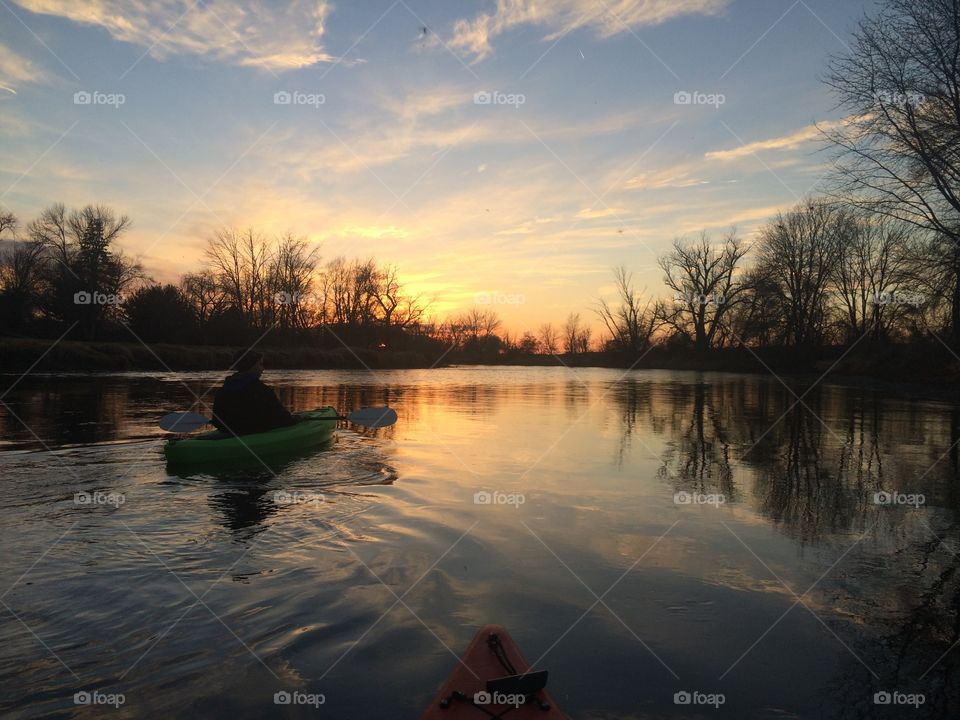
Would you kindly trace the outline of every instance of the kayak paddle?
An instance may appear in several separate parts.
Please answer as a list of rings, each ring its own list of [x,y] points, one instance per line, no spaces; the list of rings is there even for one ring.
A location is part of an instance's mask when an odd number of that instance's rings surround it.
[[[360,409],[345,415],[333,416],[328,419],[345,420],[353,424],[371,428],[377,428],[388,427],[396,423],[398,418],[395,410],[388,407],[370,407]],[[191,412],[174,412],[166,415],[158,422],[159,426],[162,430],[170,432],[190,432],[211,423],[211,419],[199,414]]]
[[[162,430],[170,432],[190,432],[210,423],[211,420],[199,414],[191,412],[176,412],[165,415],[159,422],[159,426]]]

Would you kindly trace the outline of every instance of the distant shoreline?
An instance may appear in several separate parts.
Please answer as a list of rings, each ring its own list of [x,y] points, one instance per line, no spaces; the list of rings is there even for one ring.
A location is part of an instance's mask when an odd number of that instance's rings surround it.
[[[452,354],[433,358],[414,351],[343,348],[329,350],[306,347],[261,347],[268,369],[425,369],[455,365],[518,366],[552,366],[656,369],[820,376],[827,373],[830,378],[852,381],[882,382],[905,388],[937,387],[950,397],[960,397],[960,361],[940,344],[868,346],[864,343],[848,352],[842,347],[825,347],[815,352],[783,347],[758,349],[726,348],[705,353],[669,348],[654,348],[635,362],[614,353],[591,352],[574,355],[504,355],[495,360]],[[0,373],[45,372],[226,371],[237,348],[223,346],[153,345],[105,341],[62,341],[51,347],[52,339],[0,338]]]
[[[113,341],[82,341],[64,340],[52,346],[54,339],[20,338],[0,338],[0,372],[23,372],[30,368],[42,372],[195,371],[227,370],[238,347],[225,346],[176,345],[160,343],[148,345]],[[384,368],[414,368],[429,367],[430,363],[419,353],[407,351],[380,352],[363,348],[343,348],[327,350],[306,347],[286,348],[257,346],[264,354],[267,367],[281,369],[361,369],[365,367]]]

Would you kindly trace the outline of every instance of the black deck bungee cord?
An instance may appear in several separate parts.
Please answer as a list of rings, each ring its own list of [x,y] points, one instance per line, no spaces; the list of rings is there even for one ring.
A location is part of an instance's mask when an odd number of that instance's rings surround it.
[[[440,707],[444,709],[448,708],[454,700],[468,702],[476,709],[495,719],[500,719],[518,707],[508,708],[498,714],[474,702],[474,700],[460,691],[454,690],[447,698],[440,700]],[[505,670],[511,675],[519,675],[506,653],[497,633],[489,633],[487,640],[487,645]],[[537,703],[540,710],[545,711],[549,710],[551,706],[530,695],[525,695],[524,705],[531,700]]]

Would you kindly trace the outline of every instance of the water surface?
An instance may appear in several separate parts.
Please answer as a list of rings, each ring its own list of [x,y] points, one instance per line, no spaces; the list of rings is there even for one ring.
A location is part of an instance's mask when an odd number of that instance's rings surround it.
[[[256,717],[416,718],[479,626],[492,621],[507,626],[531,660],[551,671],[550,688],[560,707],[575,718],[745,717],[766,718],[952,717],[958,714],[960,528],[956,521],[960,409],[950,404],[890,397],[881,390],[747,375],[559,368],[452,368],[443,370],[366,372],[312,371],[266,373],[290,408],[394,406],[401,421],[392,429],[365,433],[341,430],[329,449],[220,472],[172,472],[164,465],[158,417],[209,396],[219,377],[209,373],[3,376],[0,412],[0,475],[7,508],[0,518],[3,582],[0,615],[0,709],[5,717]],[[285,690],[325,696],[320,709],[274,705],[274,693]],[[924,693],[920,709],[874,705],[874,692]],[[74,692],[123,693],[117,709],[74,705]],[[720,708],[675,704],[675,692],[723,693]],[[76,504],[75,493],[97,494],[104,503]],[[876,503],[879,492],[913,504]]]

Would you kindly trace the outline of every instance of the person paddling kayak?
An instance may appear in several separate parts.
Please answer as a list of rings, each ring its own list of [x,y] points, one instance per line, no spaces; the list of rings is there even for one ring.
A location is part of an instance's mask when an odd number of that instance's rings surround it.
[[[251,350],[237,352],[230,367],[236,372],[225,379],[223,386],[216,392],[213,408],[213,424],[221,431],[235,435],[258,433],[294,424],[299,421],[280,402],[274,391],[259,379],[264,369],[262,354]]]

